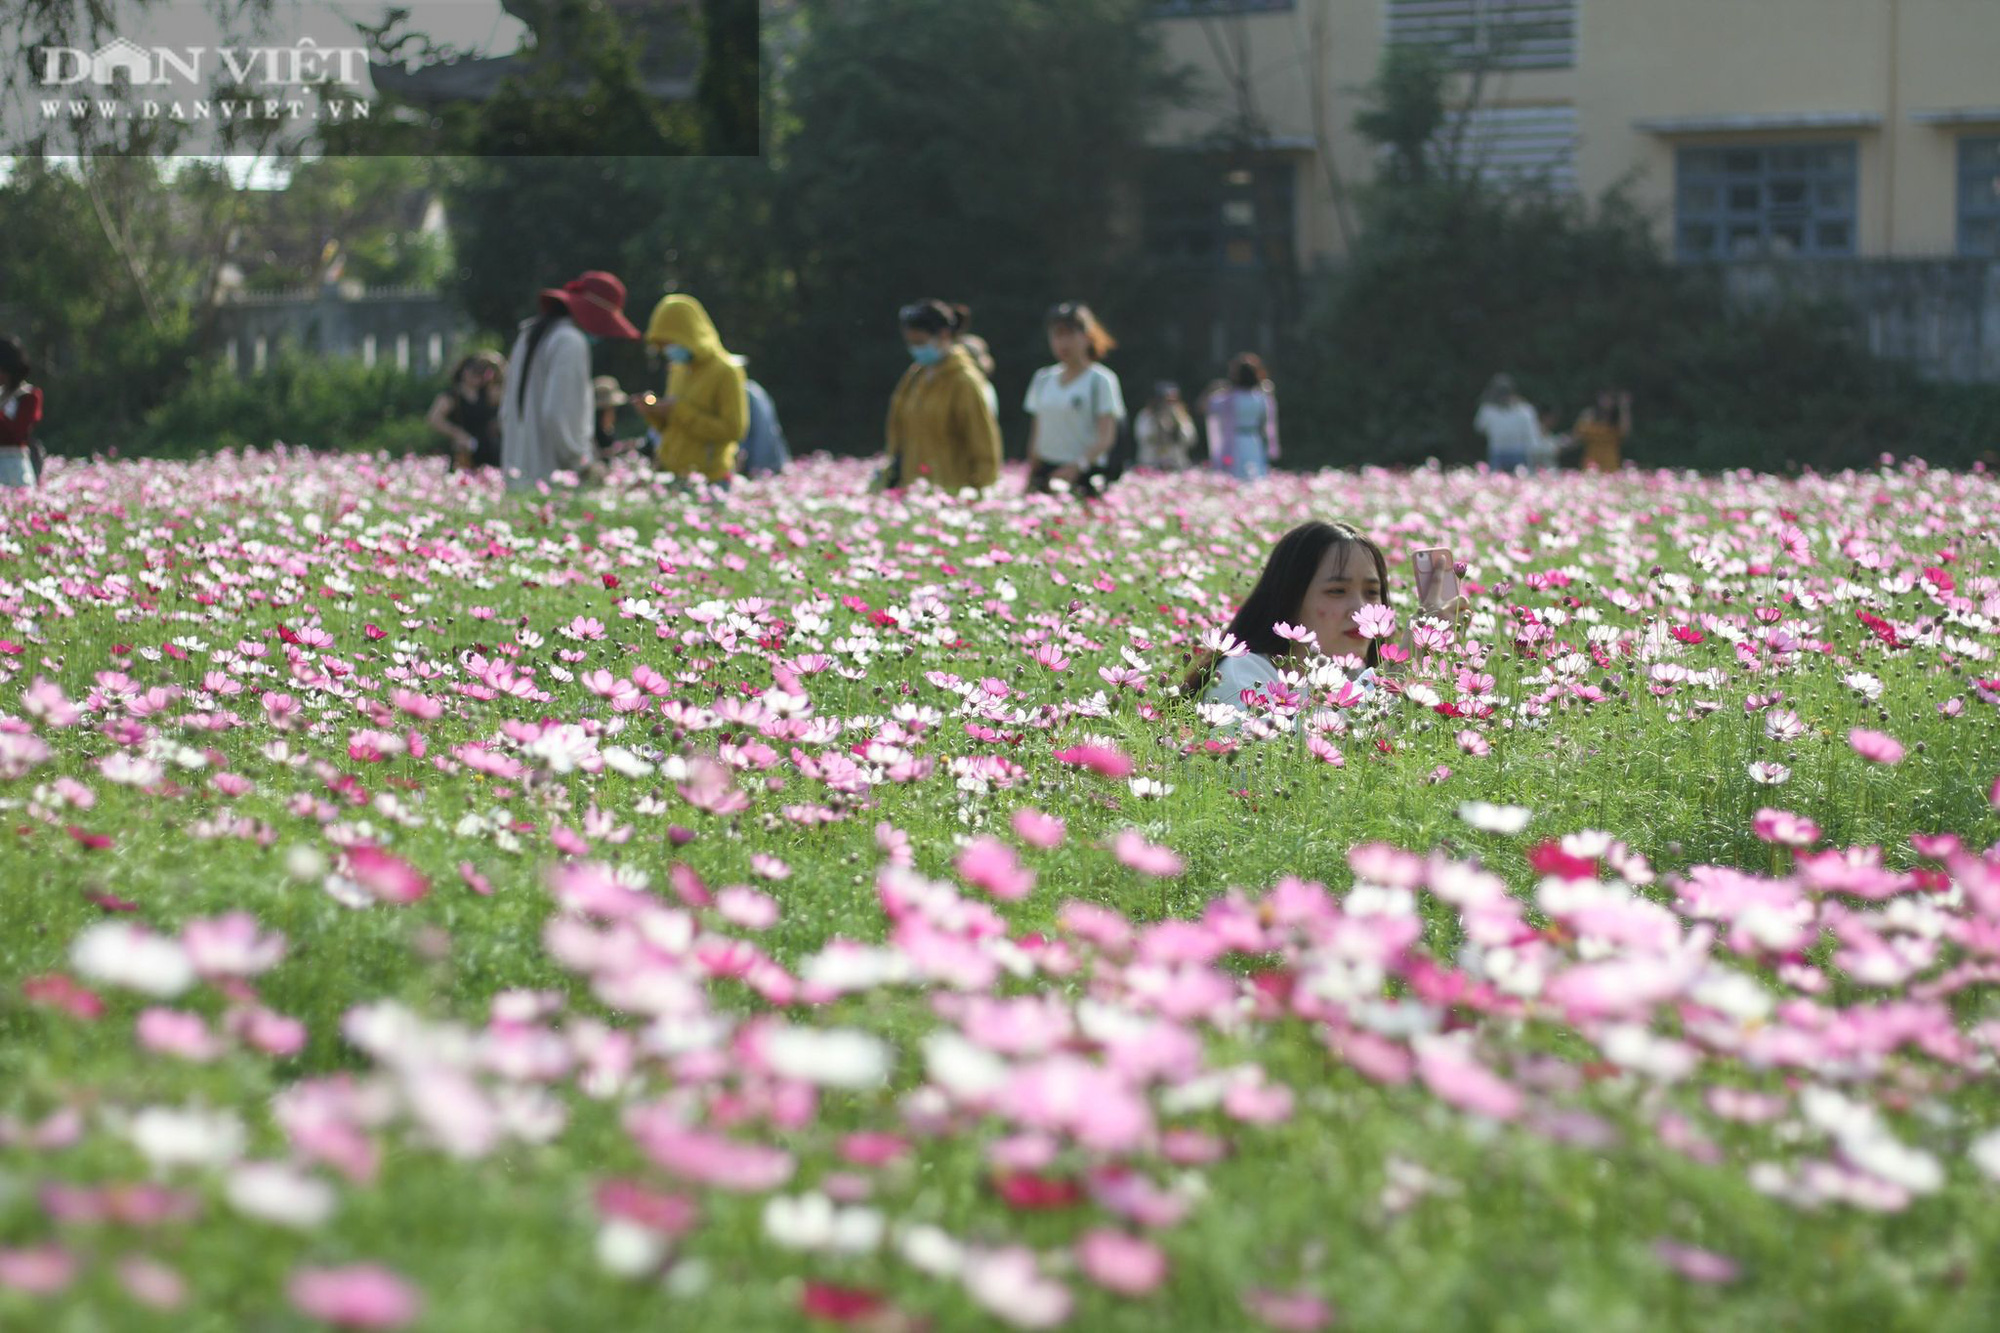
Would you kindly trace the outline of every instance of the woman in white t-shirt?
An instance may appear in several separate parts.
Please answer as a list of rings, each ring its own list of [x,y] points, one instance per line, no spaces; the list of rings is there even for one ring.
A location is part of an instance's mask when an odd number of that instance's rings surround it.
[[[1363,608],[1386,608],[1388,596],[1387,561],[1379,545],[1347,524],[1312,521],[1291,529],[1276,543],[1258,580],[1232,619],[1227,633],[1248,650],[1232,656],[1210,654],[1197,664],[1183,683],[1182,696],[1241,707],[1246,689],[1268,694],[1271,686],[1282,685],[1286,669],[1302,671],[1313,655],[1359,657],[1365,668],[1354,680],[1365,689],[1372,688],[1380,659],[1380,636],[1362,633]],[[1427,613],[1456,619],[1466,607],[1463,597],[1448,604],[1421,608]],[[1278,625],[1288,626],[1298,637],[1279,634]],[[1410,629],[1405,624],[1398,635],[1407,645]]]
[[[1117,345],[1086,305],[1069,301],[1050,309],[1046,322],[1050,347],[1057,363],[1036,372],[1023,403],[1032,421],[1028,450],[1028,493],[1048,492],[1057,480],[1089,499],[1101,493],[1105,480],[1105,466],[1116,443],[1119,424],[1126,415],[1119,378],[1100,359]]]
[[[1542,427],[1535,409],[1517,392],[1511,377],[1505,374],[1495,374],[1484,392],[1473,425],[1486,439],[1489,468],[1497,472],[1511,472],[1523,466],[1538,468],[1553,459],[1545,447]]]

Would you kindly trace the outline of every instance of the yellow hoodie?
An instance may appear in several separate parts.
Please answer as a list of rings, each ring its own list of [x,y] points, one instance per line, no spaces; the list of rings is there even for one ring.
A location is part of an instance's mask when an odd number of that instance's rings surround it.
[[[644,338],[649,347],[674,344],[688,348],[693,355],[687,363],[669,363],[665,395],[675,400],[670,411],[641,411],[663,433],[656,459],[659,470],[680,474],[699,473],[711,481],[727,479],[734,471],[737,447],[747,428],[748,414],[744,372],[724,347],[705,309],[691,296],[672,294],[662,299],[652,313]]]

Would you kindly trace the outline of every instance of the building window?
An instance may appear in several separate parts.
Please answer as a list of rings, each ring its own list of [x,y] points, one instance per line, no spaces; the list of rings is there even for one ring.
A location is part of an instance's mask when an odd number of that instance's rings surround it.
[[[1555,69],[1575,66],[1578,0],[1387,0],[1384,27],[1389,42],[1435,46],[1451,63],[1465,67],[1505,69]]]
[[[1147,249],[1154,259],[1171,268],[1289,269],[1294,260],[1294,165],[1289,162],[1267,162],[1248,167],[1218,164],[1211,158],[1162,153],[1149,164],[1145,181],[1144,209]]]
[[[1856,251],[1857,175],[1854,143],[1771,146],[1688,147],[1678,150],[1676,177],[1676,252],[1683,260],[1711,260],[1777,255],[1820,257],[1853,255]]]
[[[2000,258],[2000,137],[1986,138],[1962,138],[1959,142],[1958,206],[1958,249],[1962,256]]]
[[[1154,17],[1166,18],[1227,16],[1290,11],[1296,7],[1296,0],[1154,0],[1151,11]]]
[[[1558,193],[1572,193],[1576,191],[1575,154],[1579,137],[1575,107],[1564,106],[1535,107],[1479,107],[1464,113],[1464,122],[1441,129],[1435,142],[1440,155],[1448,151],[1452,136],[1457,136],[1457,158],[1460,169],[1500,189],[1539,187]]]

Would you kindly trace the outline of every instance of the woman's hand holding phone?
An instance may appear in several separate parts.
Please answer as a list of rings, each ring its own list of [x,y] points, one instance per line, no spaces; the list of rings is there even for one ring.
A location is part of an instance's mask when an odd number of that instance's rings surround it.
[[[1469,604],[1459,591],[1454,554],[1448,547],[1418,548],[1412,552],[1412,561],[1415,572],[1419,606],[1424,613],[1457,621],[1469,610]]]

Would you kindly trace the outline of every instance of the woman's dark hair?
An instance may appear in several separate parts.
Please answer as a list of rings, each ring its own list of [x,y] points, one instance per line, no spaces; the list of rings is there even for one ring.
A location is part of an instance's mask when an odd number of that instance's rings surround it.
[[[1348,524],[1311,521],[1290,530],[1276,542],[1257,581],[1229,623],[1228,632],[1253,652],[1272,658],[1284,656],[1292,644],[1276,634],[1273,627],[1280,622],[1296,623],[1298,612],[1328,549],[1343,546],[1349,552],[1340,568],[1344,569],[1356,548],[1368,555],[1386,597],[1388,584],[1386,558],[1378,545]],[[1197,696],[1206,688],[1220,661],[1214,654],[1205,654],[1184,680],[1183,697]],[[1369,667],[1379,664],[1379,643],[1371,639],[1363,658]]]
[[[539,346],[551,328],[559,321],[571,318],[568,310],[558,306],[553,306],[542,311],[530,326],[523,352],[523,356],[517,389],[517,408],[525,411],[525,394],[529,379],[529,374]]]
[[[1061,327],[1071,329],[1083,335],[1086,341],[1091,359],[1099,361],[1119,344],[1096,318],[1088,306],[1079,302],[1065,302],[1052,307],[1048,312],[1044,323],[1050,328]]]
[[[1228,370],[1228,378],[1234,386],[1245,389],[1270,388],[1270,380],[1264,364],[1255,353],[1244,352],[1231,359]]]
[[[0,375],[4,375],[17,382],[26,381],[31,373],[31,366],[19,342],[11,336],[0,336]]]
[[[928,298],[903,306],[899,312],[899,321],[904,328],[932,335],[943,333],[960,334],[970,329],[972,312],[967,306],[950,304],[934,298]]]

